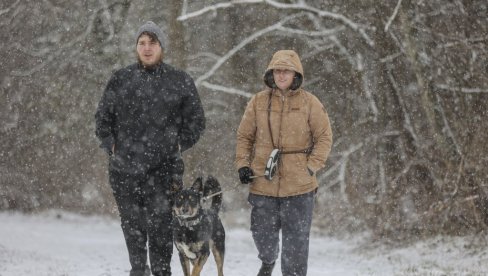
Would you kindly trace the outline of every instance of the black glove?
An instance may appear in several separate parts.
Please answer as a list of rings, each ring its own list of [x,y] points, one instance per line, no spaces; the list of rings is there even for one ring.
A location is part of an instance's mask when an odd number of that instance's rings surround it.
[[[252,178],[250,178],[254,175],[252,169],[248,167],[243,167],[238,170],[240,181],[243,184],[248,184],[252,182]]]

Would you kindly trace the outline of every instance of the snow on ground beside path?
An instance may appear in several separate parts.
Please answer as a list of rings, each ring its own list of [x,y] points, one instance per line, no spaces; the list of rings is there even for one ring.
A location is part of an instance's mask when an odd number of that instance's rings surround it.
[[[94,216],[87,217],[68,213],[52,211],[35,215],[26,215],[15,213],[0,212],[0,276],[21,276],[25,275],[48,276],[128,276],[129,264],[121,230],[118,221],[110,218]],[[311,241],[308,276],[338,275],[488,275],[488,251],[485,239],[479,237],[457,238],[441,237],[418,243],[403,248],[389,249],[382,245],[371,246],[364,235],[342,240],[332,238],[313,236]],[[224,270],[226,276],[255,276],[260,264],[249,230],[245,229],[227,229],[227,246]],[[212,256],[205,266],[201,276],[216,275],[215,265]],[[174,254],[172,262],[173,275],[182,275],[178,257]],[[483,241],[484,247],[479,245],[466,250],[465,246],[477,240]],[[273,276],[281,276],[278,263]]]

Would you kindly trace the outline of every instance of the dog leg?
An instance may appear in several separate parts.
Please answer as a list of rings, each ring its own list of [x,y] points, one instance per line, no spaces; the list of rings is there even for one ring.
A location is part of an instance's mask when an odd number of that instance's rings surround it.
[[[208,254],[204,254],[202,255],[192,262],[193,264],[193,268],[191,276],[200,276],[201,270],[202,272],[203,267],[207,260],[209,255],[209,251]]]
[[[197,257],[195,253],[193,253],[187,245],[183,243],[176,243],[177,249],[178,247],[179,252],[183,252],[186,256],[187,258],[191,259],[195,259]]]
[[[180,252],[179,251],[179,255],[180,261],[184,275],[185,276],[190,276],[190,261],[185,255]]]
[[[218,276],[223,276],[223,272],[224,256],[223,252],[220,252],[218,248],[216,247],[214,243],[212,243],[211,247],[214,258],[217,266]]]

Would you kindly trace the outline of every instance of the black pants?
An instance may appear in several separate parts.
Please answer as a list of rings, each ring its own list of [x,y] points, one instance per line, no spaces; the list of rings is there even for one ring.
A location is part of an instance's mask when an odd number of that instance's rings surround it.
[[[262,262],[270,264],[275,262],[278,257],[279,251],[279,232],[282,231],[282,240],[281,268],[283,276],[304,276],[307,274],[309,245],[309,240],[314,204],[314,192],[306,194],[281,198],[250,194],[248,200],[252,206],[251,217],[251,229],[254,241],[259,253],[259,257]]]
[[[156,170],[150,171],[146,174],[139,174],[137,175],[125,173],[114,170],[109,170],[110,182],[120,215],[122,228],[128,250],[130,262],[132,267],[131,275],[136,275],[143,272],[147,264],[147,255],[148,251],[153,276],[167,276],[171,275],[171,270],[170,265],[173,249],[173,243],[171,223],[172,217],[170,188],[170,176],[163,170]]]

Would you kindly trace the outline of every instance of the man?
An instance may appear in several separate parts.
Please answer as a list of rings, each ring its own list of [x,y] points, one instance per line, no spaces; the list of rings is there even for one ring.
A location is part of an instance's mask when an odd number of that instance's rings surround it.
[[[171,275],[170,263],[173,249],[171,225],[172,189],[181,188],[184,167],[180,153],[190,148],[197,142],[205,127],[205,119],[200,99],[193,81],[187,74],[163,63],[165,36],[161,29],[153,22],[148,22],[140,27],[136,35],[136,49],[138,62],[115,72],[108,83],[98,107],[96,115],[96,134],[101,142],[101,147],[110,155],[109,170],[110,183],[120,215],[122,228],[128,250],[131,267],[130,276],[151,275],[146,260],[149,251],[150,269],[153,276]]]
[[[248,199],[252,207],[251,216],[251,231],[262,265],[257,276],[267,276],[271,275],[279,250],[279,232],[282,231],[282,243],[281,268],[283,276],[306,276],[307,270],[309,239],[314,203],[314,195],[318,186],[315,172],[324,167],[332,144],[332,134],[327,113],[318,99],[313,95],[300,88],[304,77],[301,63],[297,54],[290,50],[282,50],[275,53],[264,75],[264,82],[270,88],[255,94],[248,104],[237,132],[236,161],[240,179],[243,184],[250,184],[250,193]],[[276,173],[273,177],[273,169],[268,166],[269,155],[279,151],[274,160],[277,165]]]

